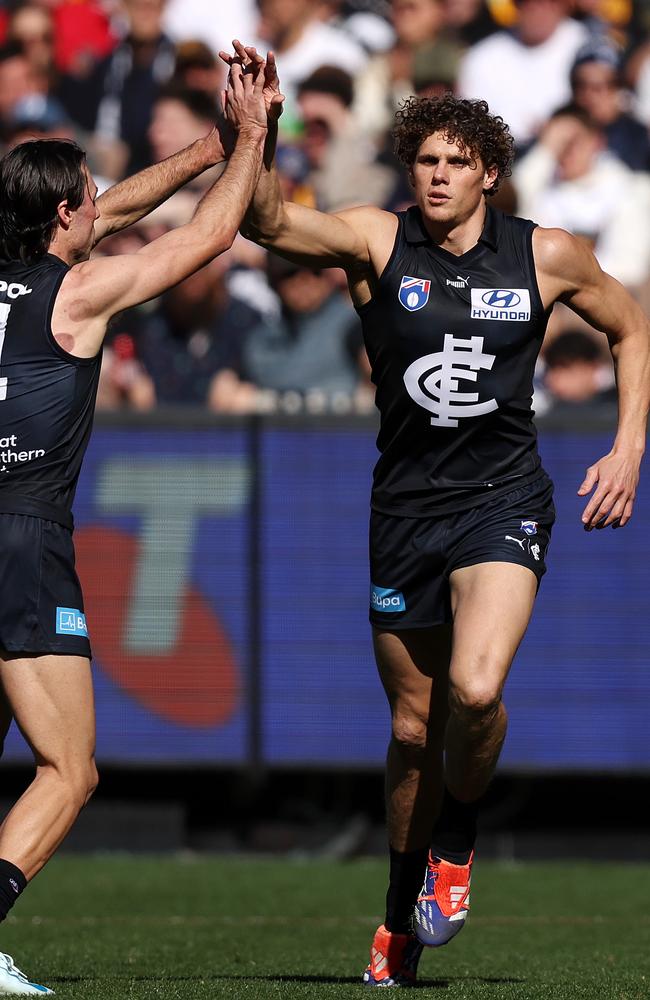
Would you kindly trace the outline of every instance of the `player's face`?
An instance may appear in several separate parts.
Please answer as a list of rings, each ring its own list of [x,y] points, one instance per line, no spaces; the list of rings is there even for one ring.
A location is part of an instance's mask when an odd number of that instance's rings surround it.
[[[98,188],[84,164],[85,186],[84,199],[81,205],[75,212],[75,258],[79,261],[88,259],[94,243],[94,222],[101,216],[96,204]]]
[[[442,133],[434,133],[422,142],[411,171],[411,179],[417,203],[425,219],[434,225],[455,226],[468,220],[481,206],[484,192],[494,185],[497,175],[496,168],[486,169],[480,158],[471,156],[469,152],[457,143],[448,141]]]

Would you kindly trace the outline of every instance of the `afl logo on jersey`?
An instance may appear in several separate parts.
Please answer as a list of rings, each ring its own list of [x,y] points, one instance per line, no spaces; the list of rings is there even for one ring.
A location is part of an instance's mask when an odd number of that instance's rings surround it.
[[[488,289],[484,288],[471,289],[471,310],[470,315],[472,319],[500,321],[515,321],[524,322],[530,320],[531,311],[530,296],[529,290],[520,288],[515,289],[497,288]]]
[[[403,275],[398,294],[399,300],[403,307],[409,311],[416,311],[422,308],[427,304],[429,297],[431,284],[431,280],[411,277]]]

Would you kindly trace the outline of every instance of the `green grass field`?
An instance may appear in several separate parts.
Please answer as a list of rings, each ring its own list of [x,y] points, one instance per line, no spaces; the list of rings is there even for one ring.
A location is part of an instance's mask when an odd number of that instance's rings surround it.
[[[374,859],[338,864],[220,858],[196,859],[105,857],[81,859],[58,857],[30,888],[0,931],[0,950],[9,952],[28,975],[55,988],[58,997],[89,1000],[247,998],[360,997],[369,993],[359,982],[373,932],[381,917],[385,866]],[[650,996],[650,866],[547,864],[503,866],[482,862],[475,867],[472,914],[464,932],[445,949],[425,951],[421,964],[421,995],[456,1000],[463,998],[521,998],[527,1000],[647,1000]]]

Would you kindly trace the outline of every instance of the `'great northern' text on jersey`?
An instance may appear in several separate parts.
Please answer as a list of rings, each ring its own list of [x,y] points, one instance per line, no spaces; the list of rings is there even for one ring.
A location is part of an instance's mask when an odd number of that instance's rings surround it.
[[[359,309],[381,417],[378,445],[381,455],[375,469],[372,506],[381,512],[411,516],[425,516],[480,504],[487,498],[531,481],[541,473],[532,412],[533,372],[548,320],[537,287],[532,249],[533,223],[500,213],[488,206],[485,226],[478,244],[459,257],[434,244],[426,232],[418,207],[398,214],[398,231],[393,252],[371,302]]]
[[[88,360],[74,357],[61,348],[52,335],[50,323],[56,295],[69,267],[58,257],[48,254],[32,265],[0,260],[0,512],[36,515],[72,527],[71,508],[79,472],[91,429],[102,354]]]

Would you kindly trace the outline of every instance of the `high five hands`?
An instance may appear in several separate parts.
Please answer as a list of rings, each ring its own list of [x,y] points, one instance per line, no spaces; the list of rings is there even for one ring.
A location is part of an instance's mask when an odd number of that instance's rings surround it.
[[[236,38],[233,42],[234,55],[221,51],[218,56],[230,67],[228,82],[228,90],[223,93],[224,106],[227,116],[228,112],[229,95],[234,78],[233,74],[246,76],[252,74],[254,79],[262,78],[262,91],[268,122],[277,122],[283,110],[284,96],[280,91],[279,79],[274,54],[270,50],[265,61],[253,46],[245,46]]]

